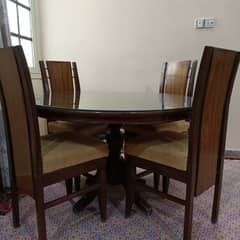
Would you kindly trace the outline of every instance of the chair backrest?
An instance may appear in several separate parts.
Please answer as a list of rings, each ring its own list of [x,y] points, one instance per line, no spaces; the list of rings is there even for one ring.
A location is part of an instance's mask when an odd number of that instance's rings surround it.
[[[37,116],[36,112],[34,95],[30,75],[25,57],[21,46],[14,47],[0,49],[0,71],[1,99],[3,115],[5,120],[5,129],[7,137],[7,147],[9,162],[11,166],[11,184],[16,180],[18,188],[19,188],[28,193],[34,195],[34,183],[41,181],[42,168],[40,140]]]
[[[163,68],[162,77],[160,82],[160,86],[159,93],[168,93],[182,95],[186,95],[187,91],[188,81],[188,79],[191,63],[190,59],[185,61],[173,62],[166,62],[163,64]]]
[[[195,80],[196,71],[198,62],[197,60],[193,60],[191,64],[189,78],[188,77],[187,95],[188,97],[192,97],[193,96],[193,92]]]
[[[76,62],[54,61],[39,61],[43,84],[43,88],[45,93],[49,93],[51,91],[52,94],[58,94],[67,93],[65,92],[73,93],[75,88],[76,95],[80,93],[80,86],[79,79]]]
[[[217,161],[223,161],[225,146],[226,132],[229,104],[233,85],[239,62],[239,52],[211,47],[205,47],[202,58],[198,75],[193,102],[193,109],[190,124],[189,147],[189,152],[188,171],[192,171],[195,167],[198,172],[205,171],[204,177],[207,182],[215,183]],[[201,192],[201,186],[199,186],[199,192]],[[206,186],[202,186],[202,189],[206,188]]]

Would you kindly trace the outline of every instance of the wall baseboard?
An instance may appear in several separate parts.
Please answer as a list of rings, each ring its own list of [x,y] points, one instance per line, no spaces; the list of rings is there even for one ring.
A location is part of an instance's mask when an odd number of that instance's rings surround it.
[[[228,159],[233,159],[240,160],[240,151],[238,150],[226,150],[225,153],[225,158]]]

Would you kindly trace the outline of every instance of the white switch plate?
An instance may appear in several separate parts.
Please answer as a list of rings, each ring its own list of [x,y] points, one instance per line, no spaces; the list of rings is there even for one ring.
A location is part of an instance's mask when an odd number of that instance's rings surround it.
[[[216,19],[212,17],[208,17],[210,18],[205,18],[204,25],[205,28],[214,28],[216,25]]]
[[[200,28],[204,28],[204,23],[205,19],[203,18],[198,18],[196,19],[195,20],[195,28],[199,29]]]

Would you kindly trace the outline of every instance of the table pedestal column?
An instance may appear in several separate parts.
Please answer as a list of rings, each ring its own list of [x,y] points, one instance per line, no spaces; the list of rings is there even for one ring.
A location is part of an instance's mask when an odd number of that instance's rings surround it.
[[[126,168],[127,160],[124,156],[124,152],[121,151],[124,143],[125,133],[121,131],[121,125],[117,124],[109,124],[109,131],[106,135],[106,139],[109,147],[109,154],[107,164],[107,180],[109,184],[116,185],[121,184],[125,187],[128,183],[126,181]],[[91,192],[82,197],[75,205],[73,209],[75,213],[82,211],[85,207],[93,201],[97,194],[97,192]],[[152,212],[152,208],[141,195],[140,193],[136,193],[135,198],[135,203],[146,215],[150,215]],[[140,180],[143,181],[145,180]]]
[[[111,125],[113,124],[109,125],[109,133],[107,133],[107,141],[109,148],[109,155],[107,163],[107,177],[108,183],[113,184],[111,185],[123,184],[125,181],[125,176],[126,160],[124,156],[125,155],[121,155],[121,151],[124,141],[124,134],[121,130],[121,125]]]

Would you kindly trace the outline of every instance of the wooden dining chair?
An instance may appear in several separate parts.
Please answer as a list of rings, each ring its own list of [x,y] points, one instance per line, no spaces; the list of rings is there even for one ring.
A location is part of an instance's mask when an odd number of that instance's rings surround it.
[[[69,101],[71,102],[68,104],[79,102],[81,88],[80,90],[80,84],[77,66],[76,62],[62,61],[50,61],[39,61],[40,68],[42,79],[43,89],[45,96],[51,95],[51,100],[53,101],[58,98],[59,95],[65,96],[69,94],[70,96]],[[66,122],[61,122],[57,124],[55,121],[52,123],[51,119],[47,119],[48,128],[48,132],[71,131],[73,131],[76,125],[70,124]]]
[[[80,100],[80,94],[81,90],[80,85],[79,76],[76,62],[64,61],[39,61],[42,79],[44,94],[44,96],[48,98],[50,104],[54,105],[58,105],[59,99],[61,100],[61,104],[70,105],[70,106],[74,104],[76,107]],[[73,123],[65,121],[56,121],[51,119],[47,119],[47,127],[49,133],[72,132],[82,132],[83,134],[95,136],[99,133],[106,131],[107,126],[92,124],[86,124],[88,123],[78,121]],[[66,189],[69,194],[73,191],[73,183],[76,191],[80,190],[80,185],[81,179],[79,176],[75,176],[74,179],[66,179]]]
[[[165,62],[163,65],[162,75],[160,83],[159,93],[169,93],[173,94],[186,95],[188,82],[187,81],[190,69],[191,64],[191,60],[184,60],[186,61],[172,62]]]
[[[185,61],[171,62],[165,62],[163,65],[162,75],[160,83],[159,94],[175,94],[185,96],[192,97],[193,93],[194,84],[197,65],[197,60],[183,60]],[[171,130],[173,129],[179,132],[188,130],[189,124],[185,121],[176,121],[178,122],[173,122],[165,124],[160,124],[155,126],[155,130],[160,130],[164,128],[166,130]]]
[[[82,137],[80,131],[78,134],[70,133],[64,133],[45,136],[44,138],[40,139],[38,122],[35,102],[30,75],[21,45],[4,49],[0,49],[0,66],[1,100],[6,124],[7,142],[7,146],[10,168],[13,215],[13,222],[15,227],[19,227],[19,212],[18,193],[22,191],[35,198],[38,232],[38,238],[41,240],[47,240],[45,217],[45,209],[49,208],[82,194],[92,191],[98,191],[100,210],[102,220],[105,221],[106,217],[106,181],[105,176],[106,158],[108,154],[108,150],[104,144],[92,138]],[[44,202],[44,187],[93,170],[98,170],[98,181],[94,184],[81,190],[48,202]]]
[[[63,97],[65,100],[65,104],[72,105],[75,103],[79,102],[80,94],[80,84],[77,66],[76,62],[64,61],[44,61],[40,60],[39,63],[42,79],[43,89],[45,98],[48,98],[49,103],[56,105],[60,95],[62,101]],[[51,119],[47,119],[47,127],[48,133],[72,132],[77,130],[81,125],[80,123],[74,124],[69,122],[63,121],[54,121]],[[71,193],[73,188],[73,179],[68,179],[66,182],[67,193]],[[81,181],[79,176],[74,176],[75,190],[80,190],[80,181]],[[85,127],[85,125],[81,127]]]
[[[200,171],[205,173],[204,178],[208,178],[212,173],[215,177],[215,189],[212,213],[212,222],[217,223],[219,208],[223,170],[226,132],[229,105],[233,84],[238,67],[240,56],[239,52],[211,47],[205,47],[203,54],[199,71],[190,119],[190,128],[187,134],[170,131],[163,131],[152,137],[141,142],[134,141],[126,143],[126,152],[129,163],[127,178],[128,184],[126,192],[126,216],[130,215],[131,210],[134,200],[135,191],[145,190],[154,192],[165,198],[181,204],[185,206],[184,229],[183,239],[187,240],[191,239],[193,211],[193,205],[194,193],[204,179],[199,179]],[[160,191],[136,181],[136,167],[138,167],[152,171],[182,182],[186,184],[186,197],[182,199],[162,191]]]
[[[76,62],[60,61],[50,61],[46,60],[48,61],[39,61],[40,69],[42,77],[43,84],[43,88],[44,92],[52,92],[52,94],[58,93],[73,92],[75,88],[77,93],[80,93],[80,85],[78,71]]]
[[[193,93],[194,84],[197,65],[198,61],[196,60],[190,61],[192,60],[182,60],[184,61],[168,62],[164,62],[162,70],[159,92],[161,94],[174,94],[192,97]],[[152,131],[156,133],[163,130],[167,131],[184,132],[188,131],[189,126],[189,122],[184,120],[179,121],[171,122],[165,122],[157,124],[152,125],[146,129],[146,132]],[[164,191],[167,192],[169,187],[170,179],[164,176],[162,178],[162,183]],[[160,181],[160,175],[157,173],[153,173],[154,186],[158,190]],[[147,170],[139,173],[139,177],[148,175],[153,172]],[[145,132],[141,134],[146,134]]]
[[[181,60],[183,61],[169,62],[164,62],[162,66],[161,77],[160,81],[159,94],[174,94],[187,96],[191,97],[193,94],[194,83],[197,65],[198,60]],[[174,129],[178,131],[182,131],[186,130],[189,126],[185,121],[179,121],[174,123],[170,122],[167,123],[165,122],[155,125],[148,125],[142,126],[136,125],[126,126],[126,131],[134,133],[133,135],[137,136],[139,132],[143,132],[144,130],[149,131],[157,131],[162,128],[167,129]]]
[[[182,60],[184,61],[172,62],[165,62],[163,65],[162,75],[160,83],[159,94],[174,94],[192,97],[197,66],[197,60]],[[189,122],[185,120],[180,121],[170,122],[161,123],[157,125],[154,125],[154,130],[156,132],[165,130],[167,131],[184,132],[188,131],[189,127]],[[159,187],[160,177],[158,173],[153,173],[154,181],[154,185],[157,190]],[[169,187],[169,182],[170,184],[169,178],[163,176],[162,181],[163,179],[163,188],[166,193]]]

